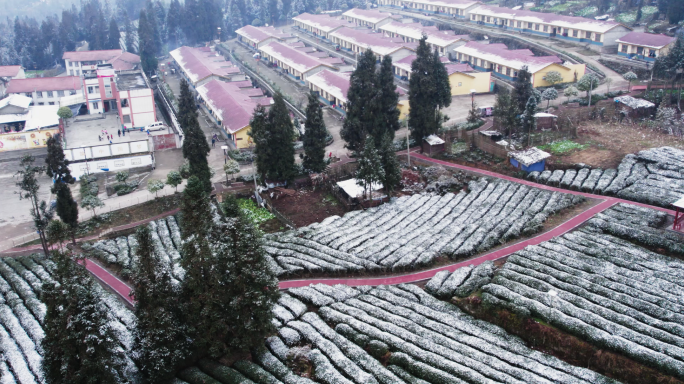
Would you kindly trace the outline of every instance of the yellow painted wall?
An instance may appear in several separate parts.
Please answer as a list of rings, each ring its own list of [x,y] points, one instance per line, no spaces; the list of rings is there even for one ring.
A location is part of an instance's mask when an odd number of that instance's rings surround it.
[[[557,64],[552,64],[541,70],[533,74],[533,87],[546,87],[551,85],[542,78],[549,72],[554,71],[559,72],[563,77],[563,83],[574,82],[575,78],[574,73],[577,72],[577,79],[579,80],[585,73],[585,64],[568,64],[565,66]]]
[[[458,72],[455,72],[449,76],[449,80],[451,88],[451,95],[469,95],[471,89],[475,89],[477,93],[485,93],[490,92],[491,74],[490,72],[470,72],[466,74]]]
[[[409,101],[407,100],[400,100],[398,104],[397,105],[398,110],[399,108],[400,114],[399,119],[402,120],[408,117],[408,116],[410,109]]]
[[[252,129],[249,125],[234,133],[236,146],[238,149],[247,148],[253,145],[252,138],[247,133]]]

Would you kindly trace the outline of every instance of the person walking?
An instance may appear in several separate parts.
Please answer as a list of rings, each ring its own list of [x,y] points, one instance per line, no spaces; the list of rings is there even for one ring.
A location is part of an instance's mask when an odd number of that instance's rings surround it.
[[[126,128],[125,130],[125,127],[122,131],[124,138],[125,136]]]
[[[212,148],[216,147],[215,146],[215,142],[216,142],[215,138],[212,137],[211,144],[212,142]]]
[[[102,141],[102,139],[101,135],[98,135],[99,142],[100,141]]]
[[[121,137],[121,131],[119,128],[118,132],[118,136]]]

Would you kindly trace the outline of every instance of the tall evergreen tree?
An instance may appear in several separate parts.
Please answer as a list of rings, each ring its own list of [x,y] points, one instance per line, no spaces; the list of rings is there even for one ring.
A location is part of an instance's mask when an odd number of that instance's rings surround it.
[[[364,197],[370,191],[372,194],[372,184],[381,183],[385,176],[384,170],[382,166],[382,160],[379,152],[375,146],[373,136],[368,135],[364,142],[364,148],[359,157],[356,177],[358,185],[363,186],[364,190]]]
[[[392,135],[388,132],[387,132],[382,140],[379,153],[381,161],[381,165],[384,172],[380,180],[386,193],[391,196],[394,191],[401,181],[402,177],[402,172],[400,164],[395,152]]]
[[[169,6],[166,22],[168,35],[169,49],[171,50],[180,45],[181,39],[181,29],[183,22],[183,12],[181,4],[178,0],[172,0]]]
[[[451,87],[448,73],[444,64],[441,60],[437,48],[435,48],[433,56],[433,63],[435,67],[434,72],[434,79],[436,91],[437,106],[441,109],[447,107],[451,104]]]
[[[305,134],[303,138],[303,145],[304,151],[303,164],[304,168],[312,171],[316,173],[322,172],[326,167],[325,156],[326,138],[328,134],[323,117],[322,110],[318,99],[312,91],[308,95],[308,103],[306,111]]]
[[[529,98],[533,96],[533,89],[531,81],[531,74],[528,70],[528,66],[523,66],[518,72],[517,77],[514,83],[514,88],[513,95],[515,100],[518,113],[523,113],[528,102]]]
[[[350,84],[347,96],[347,112],[343,127],[340,132],[341,137],[346,142],[345,147],[354,151],[359,151],[363,149],[363,144],[366,136],[372,133],[377,126],[382,126],[383,119],[384,115],[380,112],[379,93],[377,88],[376,73],[375,69],[376,65],[376,57],[370,49],[368,49],[358,57],[357,66],[350,78]]]
[[[184,158],[188,160],[190,168],[190,174],[197,176],[204,186],[205,191],[209,193],[212,189],[211,178],[211,171],[208,163],[207,156],[210,152],[210,148],[205,135],[200,126],[192,94],[186,81],[182,79],[179,103],[179,112],[178,119],[185,134],[184,144],[182,150]]]
[[[187,328],[182,322],[179,301],[180,291],[171,281],[170,273],[168,265],[157,258],[155,254],[150,231],[147,226],[139,226],[136,232],[136,238],[138,242],[137,252],[138,257],[131,279],[133,283],[133,290],[130,295],[136,298],[135,311],[136,327],[133,333],[133,357],[142,377],[143,382],[153,384],[167,383],[173,379],[174,374],[178,367],[190,354],[190,340],[187,334]]]
[[[48,154],[46,158],[46,174],[53,178],[54,182],[52,187],[51,192],[56,195],[56,212],[62,221],[69,226],[72,238],[72,241],[75,245],[75,233],[78,226],[78,205],[73,198],[69,185],[74,183],[75,179],[71,175],[68,166],[70,162],[66,159],[59,139],[52,137],[47,142]]]
[[[106,49],[121,49],[120,42],[120,32],[115,18],[112,18],[109,25],[108,40],[107,39]]]
[[[268,113],[267,124],[267,141],[270,154],[269,164],[267,166],[266,177],[270,179],[286,181],[290,181],[296,176],[295,172],[294,127],[282,95],[278,91],[273,97],[274,102]]]
[[[145,10],[141,10],[138,22],[139,23],[138,30],[138,49],[141,60],[141,65],[144,72],[149,73],[157,68],[158,62],[156,56],[157,47],[156,46],[153,26],[150,21]]]
[[[376,126],[372,133],[376,143],[381,143],[384,138],[388,133],[393,140],[396,131],[400,128],[399,120],[400,112],[397,106],[399,98],[394,81],[394,76],[391,56],[387,55],[383,59],[377,76],[376,87],[379,91],[379,107],[382,119],[381,125]]]
[[[52,218],[52,212],[47,207],[45,201],[38,201],[38,193],[40,186],[37,180],[37,176],[45,172],[45,167],[37,166],[34,165],[35,159],[32,155],[25,155],[20,162],[20,169],[16,175],[20,179],[16,184],[20,190],[19,195],[20,199],[28,199],[31,203],[31,214],[34,222],[34,226],[38,233],[41,241],[42,247],[46,257],[48,256],[48,248],[45,230],[46,230],[49,223]]]
[[[518,124],[517,116],[518,116],[516,100],[513,100],[511,93],[507,88],[501,87],[497,95],[494,110],[494,119],[498,129],[502,130],[506,136],[510,136],[515,130]]]
[[[123,377],[125,365],[125,355],[119,344],[118,338],[110,323],[108,311],[93,280],[83,266],[74,262],[69,254],[54,251],[52,258],[56,265],[52,280],[47,280],[43,283],[41,299],[47,307],[44,323],[45,336],[40,342],[43,353],[42,369],[46,384],[93,384],[97,383],[114,384],[128,382],[127,378]]]
[[[135,33],[132,26],[131,22],[127,13],[126,13],[124,17],[124,22],[125,44],[125,49],[127,52],[136,53],[135,42]]]
[[[426,137],[437,132],[441,124],[442,116],[436,109],[447,100],[441,100],[441,93],[438,89],[437,80],[439,71],[435,70],[440,67],[435,62],[435,58],[426,42],[427,37],[423,36],[419,43],[416,53],[416,59],[412,62],[411,69],[411,77],[409,83],[409,102],[410,106],[409,119],[408,123],[411,131],[412,136],[419,144],[425,136]]]
[[[268,166],[271,162],[270,157],[270,152],[268,140],[267,113],[264,106],[258,105],[255,109],[252,117],[250,121],[250,130],[248,134],[251,138],[254,144],[255,165],[258,173],[259,173],[261,180],[265,180]]]
[[[537,99],[531,96],[526,104],[526,108],[521,116],[521,127],[527,138],[527,146],[529,146],[531,142],[531,135],[536,129],[536,120],[535,115],[537,111]]]

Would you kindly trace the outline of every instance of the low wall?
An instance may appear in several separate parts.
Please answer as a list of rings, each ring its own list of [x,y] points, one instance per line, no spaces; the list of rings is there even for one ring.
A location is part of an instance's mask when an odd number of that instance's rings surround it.
[[[52,129],[48,129],[31,131],[0,134],[0,152],[6,152],[10,151],[30,149],[46,147],[48,139],[59,133],[59,129],[56,128]]]

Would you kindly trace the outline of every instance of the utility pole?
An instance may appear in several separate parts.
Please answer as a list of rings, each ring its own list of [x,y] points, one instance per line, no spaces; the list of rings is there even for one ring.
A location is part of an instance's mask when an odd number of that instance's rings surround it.
[[[406,125],[407,129],[406,134],[407,155],[409,169],[410,167],[410,147],[409,136],[408,121],[408,117],[406,117],[405,122],[406,120]]]

